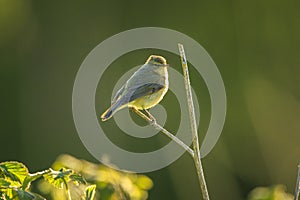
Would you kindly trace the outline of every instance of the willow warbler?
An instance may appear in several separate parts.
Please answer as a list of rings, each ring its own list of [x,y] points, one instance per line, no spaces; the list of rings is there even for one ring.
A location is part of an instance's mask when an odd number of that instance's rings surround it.
[[[102,121],[105,121],[112,117],[114,113],[123,108],[127,107],[139,110],[146,110],[151,108],[158,104],[162,100],[168,89],[169,82],[168,81],[168,74],[167,67],[168,65],[164,57],[155,55],[151,55],[147,60],[145,64],[134,73],[121,88],[116,94],[111,103],[111,107],[106,110],[101,116]]]

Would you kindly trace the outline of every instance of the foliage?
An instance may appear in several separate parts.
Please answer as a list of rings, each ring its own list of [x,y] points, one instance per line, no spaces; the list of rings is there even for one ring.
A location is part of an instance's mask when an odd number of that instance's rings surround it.
[[[81,174],[85,179],[89,183],[97,186],[93,194],[91,191],[93,187],[85,189],[82,185],[77,186],[72,183],[68,185],[70,190],[75,192],[71,192],[72,199],[78,199],[77,195],[83,192],[88,196],[91,197],[95,196],[95,199],[108,200],[143,200],[147,199],[148,195],[148,190],[152,188],[153,184],[151,179],[144,175],[139,175],[132,173],[127,173],[121,172],[105,166],[92,163],[84,160],[80,160],[72,156],[68,155],[62,155],[53,163],[52,168],[54,169],[67,168],[72,169]],[[62,190],[58,190],[45,181],[40,181],[38,184],[38,188],[42,193],[51,197],[51,199],[56,199],[65,200],[66,198]]]
[[[95,193],[96,185],[90,185],[92,186],[88,186],[85,191],[86,200],[90,200],[94,199]]]
[[[290,194],[285,192],[286,188],[282,185],[275,185],[277,186],[269,187],[258,187],[252,190],[249,195],[248,198],[250,200],[293,200],[293,195]]]
[[[52,167],[46,170],[34,173],[30,173],[25,165],[21,163],[13,161],[4,162],[0,163],[0,199],[7,200],[7,199],[22,200],[35,200],[52,199],[58,199],[62,200],[77,199],[94,200],[92,199],[111,200],[143,200],[148,198],[148,191],[153,185],[152,181],[147,176],[120,172],[104,166],[88,162],[84,160],[80,160],[68,155],[62,155],[54,163]],[[32,192],[31,183],[39,179],[37,186],[39,191],[42,195]]]
[[[30,186],[32,182],[41,177],[50,184],[58,188],[62,188],[65,187],[68,193],[68,186],[69,182],[85,184],[85,181],[80,174],[75,173],[73,170],[63,168],[58,171],[56,171],[50,168],[50,169],[35,173],[31,174],[25,165],[21,163],[13,161],[4,162],[0,163],[0,198],[6,200],[6,199],[23,200],[33,200],[46,199],[38,194],[37,194],[30,191]],[[93,199],[87,197],[87,194],[85,199]]]

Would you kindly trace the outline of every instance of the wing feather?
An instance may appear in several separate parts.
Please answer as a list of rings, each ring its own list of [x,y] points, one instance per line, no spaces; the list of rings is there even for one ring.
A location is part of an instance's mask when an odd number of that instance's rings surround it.
[[[152,94],[162,89],[163,87],[164,89],[164,86],[159,84],[153,83],[148,83],[146,84],[145,84],[136,88],[131,92],[130,91],[131,95],[129,98],[129,102],[130,102],[141,97]]]
[[[112,106],[115,102],[116,104],[116,101],[120,98],[124,91],[125,87],[125,85],[123,85],[118,91],[115,96],[111,102]]]

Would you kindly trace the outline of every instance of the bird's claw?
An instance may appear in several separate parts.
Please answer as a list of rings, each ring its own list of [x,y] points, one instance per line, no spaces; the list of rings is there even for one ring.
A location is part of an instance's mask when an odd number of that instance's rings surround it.
[[[151,120],[150,118],[149,124],[152,125],[156,124],[156,120],[152,118]]]

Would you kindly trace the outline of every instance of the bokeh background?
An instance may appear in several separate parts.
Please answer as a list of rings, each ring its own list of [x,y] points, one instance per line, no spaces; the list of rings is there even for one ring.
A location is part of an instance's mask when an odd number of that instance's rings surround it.
[[[204,168],[211,199],[245,199],[250,190],[258,186],[268,186],[280,183],[286,185],[288,191],[292,193],[295,187],[297,168],[300,160],[300,55],[300,1],[294,0],[211,1],[108,1],[56,1],[0,0],[0,86],[1,90],[0,119],[0,161],[9,160],[17,160],[26,164],[32,172],[47,168],[51,165],[58,155],[65,153],[97,163],[80,141],[73,122],[71,102],[73,85],[77,70],[88,53],[98,44],[107,38],[122,31],[139,27],[151,26],[170,28],[186,34],[198,41],[209,53],[217,65],[223,78],[227,93],[228,106],[227,117],[223,132],[217,144],[211,153],[203,159]],[[186,154],[166,168],[146,174],[153,180],[154,186],[149,195],[149,199],[202,199],[195,170],[191,158]],[[106,76],[100,80],[97,98],[96,108],[101,112],[108,106],[114,83],[130,67],[143,63],[148,54],[157,52],[167,57],[175,55],[153,50],[146,50],[131,53],[120,58],[106,72]],[[200,75],[192,67],[191,72],[192,84],[200,99],[201,117],[199,132],[203,135],[208,125],[210,114],[209,95]],[[113,120],[102,125],[110,134],[111,138],[125,148],[132,145],[131,138],[122,136],[122,132],[115,128]],[[178,106],[172,93],[168,93],[162,103],[170,116],[174,114]],[[159,147],[164,137],[156,140],[135,142],[137,151],[143,151],[142,147]],[[175,132],[177,127],[176,119],[167,122],[167,128]],[[141,126],[145,124],[132,116]],[[173,66],[180,71],[180,65]]]

